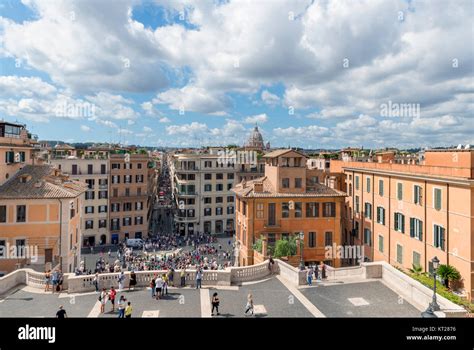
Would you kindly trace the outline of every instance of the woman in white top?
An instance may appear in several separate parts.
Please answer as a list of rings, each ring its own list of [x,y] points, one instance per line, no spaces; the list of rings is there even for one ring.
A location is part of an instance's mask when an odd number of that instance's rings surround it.
[[[254,315],[254,309],[253,298],[252,294],[249,293],[247,298],[247,302],[245,312],[246,315],[249,311],[251,311],[251,315]]]
[[[99,296],[99,300],[101,304],[101,313],[104,313],[105,305],[107,300],[108,294],[105,288],[104,288],[100,294]]]

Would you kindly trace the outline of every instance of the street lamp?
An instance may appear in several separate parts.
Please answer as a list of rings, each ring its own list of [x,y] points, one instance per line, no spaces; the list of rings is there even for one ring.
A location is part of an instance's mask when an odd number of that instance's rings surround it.
[[[305,268],[304,262],[303,259],[303,254],[304,236],[304,232],[300,232],[299,234],[300,246],[300,270],[304,270]]]
[[[435,311],[439,311],[440,307],[437,302],[436,291],[436,273],[439,266],[439,260],[436,256],[432,259],[433,273],[434,284],[433,287],[433,294],[432,301],[429,305],[427,309],[422,313],[422,317],[430,318],[437,317],[434,313]]]

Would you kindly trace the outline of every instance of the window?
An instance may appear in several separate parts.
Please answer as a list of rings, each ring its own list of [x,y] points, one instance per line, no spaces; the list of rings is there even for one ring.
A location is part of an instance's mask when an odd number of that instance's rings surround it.
[[[124,183],[131,183],[132,181],[132,176],[130,175],[124,175]]]
[[[212,191],[212,185],[210,184],[205,184],[204,186],[204,190],[205,192],[209,192]]]
[[[142,225],[143,223],[143,218],[142,216],[138,216],[134,218],[135,222],[135,225]]]
[[[360,209],[359,204],[359,196],[355,196],[355,212],[358,213],[359,213]]]
[[[355,189],[358,190],[359,190],[359,176],[355,176]]]
[[[313,202],[309,202],[311,203],[306,203],[306,217],[319,217],[319,203]]]
[[[107,226],[107,220],[105,219],[100,219],[99,222],[99,228],[106,228]]]
[[[95,184],[95,180],[93,179],[86,179],[85,182],[87,183],[88,187],[88,189],[93,189]]]
[[[142,163],[137,163],[137,169],[142,169]]]
[[[132,209],[132,203],[130,202],[126,202],[124,203],[123,204],[123,211],[131,211]]]
[[[441,189],[437,188],[435,188],[434,191],[434,208],[437,210],[441,210],[442,204],[442,194]]]
[[[112,170],[119,169],[120,169],[120,163],[113,163],[111,164],[111,168]]]
[[[377,223],[384,225],[385,225],[385,209],[382,207],[377,207]]]
[[[370,181],[371,179],[367,177],[366,180],[366,190],[369,194],[371,190],[371,181]]]
[[[233,203],[234,201],[234,196],[227,196],[227,202],[229,203]]]
[[[289,188],[289,178],[283,178],[282,181],[282,188]]]
[[[93,174],[93,164],[88,164],[88,174]]]
[[[120,176],[118,175],[113,175],[112,178],[112,184],[116,184],[120,183]]]
[[[372,219],[372,204],[366,202],[365,205],[364,212],[365,218]]]
[[[421,192],[422,188],[420,186],[416,185],[414,187],[414,203],[417,204],[421,205]]]
[[[86,220],[85,223],[85,228],[88,229],[93,229],[93,220]]]
[[[195,179],[195,174],[188,174],[188,180],[190,180],[194,181]],[[143,174],[142,177],[143,179]]]
[[[16,222],[26,222],[26,206],[24,205],[17,205],[17,215]]]
[[[384,182],[383,180],[379,180],[379,195],[382,196],[384,195]]]
[[[228,206],[227,209],[227,214],[234,214],[234,207],[232,206]]]
[[[302,217],[302,203],[300,202],[296,202],[295,205],[295,210],[294,215],[295,213],[295,218],[299,218]]]
[[[222,215],[223,211],[223,208],[221,207],[216,207],[215,209],[216,215]]]
[[[118,218],[114,218],[116,219],[111,219],[111,229],[114,230],[120,230],[120,219]]]
[[[332,232],[325,232],[325,244],[326,248],[328,246],[332,246],[333,241],[332,236]]]
[[[216,173],[216,180],[223,180],[223,173]]]
[[[99,191],[99,199],[107,199],[108,195],[108,191]]]
[[[401,183],[397,183],[397,199],[399,200],[403,200],[403,184]]]
[[[336,208],[335,203],[330,202],[324,203],[323,204],[323,217],[335,217],[336,212],[335,214]]]
[[[417,239],[421,241],[422,239],[422,230],[423,222],[420,220],[416,218],[410,218],[410,237]]]
[[[371,238],[371,231],[369,229],[365,228],[364,231],[364,244],[369,245],[367,246],[371,246],[372,245]]]
[[[434,247],[437,248],[438,248],[444,251],[445,249],[445,229],[442,227],[438,225],[434,225]]]
[[[257,203],[256,208],[256,214],[257,218],[262,219],[264,216],[264,204],[262,203]]]
[[[204,208],[204,216],[210,216],[212,215],[211,208]]]
[[[268,224],[269,226],[276,225],[276,207],[275,203],[269,203],[268,206]]]
[[[382,254],[384,250],[384,237],[382,235],[378,235],[378,249]]]
[[[289,203],[287,202],[283,203],[282,204],[282,218],[288,218],[289,216]]]
[[[124,169],[131,170],[132,168],[132,163],[125,163],[124,165]]]
[[[85,213],[88,214],[94,213],[94,207],[92,206],[86,206],[85,209]]]
[[[118,197],[118,188],[114,188],[113,191],[113,197]]]
[[[136,202],[135,205],[135,210],[138,211],[143,210],[143,202]]]
[[[223,184],[216,184],[216,191],[223,191]]]
[[[207,180],[212,180],[212,174],[210,173],[205,173],[204,175],[204,179]]]
[[[125,194],[123,194],[127,197],[131,196],[130,195],[130,188],[125,188]]]
[[[7,207],[5,205],[1,205],[0,208],[0,223],[6,223],[7,213],[6,214]]]
[[[106,166],[105,164],[101,164],[101,174],[106,174]],[[100,183],[100,180],[99,181]]]
[[[420,263],[420,259],[421,257],[419,253],[415,251],[413,251],[413,255],[412,264],[415,266],[421,266]]]
[[[111,206],[111,211],[114,212],[119,212],[120,210],[120,203],[112,203]]]
[[[395,231],[402,232],[400,233],[405,233],[405,228],[404,215],[400,213],[394,213],[394,227]]]
[[[97,208],[99,208],[99,213],[106,213],[107,211],[107,205],[101,205]]]
[[[308,237],[308,245],[311,249],[312,248],[316,247],[316,232],[309,232]]]
[[[204,163],[204,167],[207,168],[211,168],[212,166],[212,161],[205,161]]]
[[[215,200],[216,203],[223,203],[223,197],[216,197]]]
[[[396,258],[398,263],[401,264],[403,263],[403,247],[399,244],[397,244],[397,254]]]
[[[85,194],[85,199],[88,200],[93,200],[95,197],[95,192],[93,191],[87,191]]]
[[[204,204],[212,204],[212,197],[204,197]]]
[[[295,188],[301,188],[302,186],[302,179],[300,178],[295,178]]]
[[[73,164],[72,167],[72,175],[77,175],[78,173],[78,169],[77,164]]]
[[[136,183],[143,183],[144,181],[144,175],[142,174],[134,176],[136,177]]]
[[[227,189],[228,191],[232,189],[233,185],[232,183],[228,183],[227,185]]]
[[[124,217],[123,220],[123,226],[131,226],[132,222],[131,217]]]
[[[352,196],[352,184],[349,184],[349,196]]]
[[[227,176],[228,181],[229,180],[233,180],[234,178],[234,173],[228,173]]]

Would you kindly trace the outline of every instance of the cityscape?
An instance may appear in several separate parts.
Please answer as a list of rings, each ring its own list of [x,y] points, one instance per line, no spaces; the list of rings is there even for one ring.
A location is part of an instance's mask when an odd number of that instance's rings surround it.
[[[347,0],[203,1],[122,0],[74,1],[11,0],[0,4],[0,320],[31,320],[15,324],[14,345],[40,340],[55,343],[70,330],[46,319],[78,319],[82,329],[92,317],[110,323],[112,318],[197,319],[205,318],[268,319],[364,319],[354,330],[364,333],[363,322],[408,320],[402,331],[392,333],[398,344],[470,344],[466,330],[474,313],[474,155],[473,98],[474,52],[472,26],[474,9],[472,1]],[[436,319],[440,327],[421,328]]]

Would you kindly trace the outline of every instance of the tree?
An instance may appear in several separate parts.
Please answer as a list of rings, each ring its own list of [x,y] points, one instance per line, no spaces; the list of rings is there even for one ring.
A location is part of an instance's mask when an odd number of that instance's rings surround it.
[[[264,253],[262,251],[262,238],[260,238],[256,240],[252,247],[252,249],[253,249],[260,253]]]
[[[444,284],[448,289],[449,287],[449,282],[455,281],[459,281],[461,278],[461,276],[458,270],[454,267],[450,265],[440,265],[438,269],[437,274],[444,280]]]
[[[276,243],[274,251],[274,255],[277,259],[278,258],[285,256],[291,256],[296,254],[297,248],[296,236],[293,236],[288,239],[287,238],[278,240]]]

